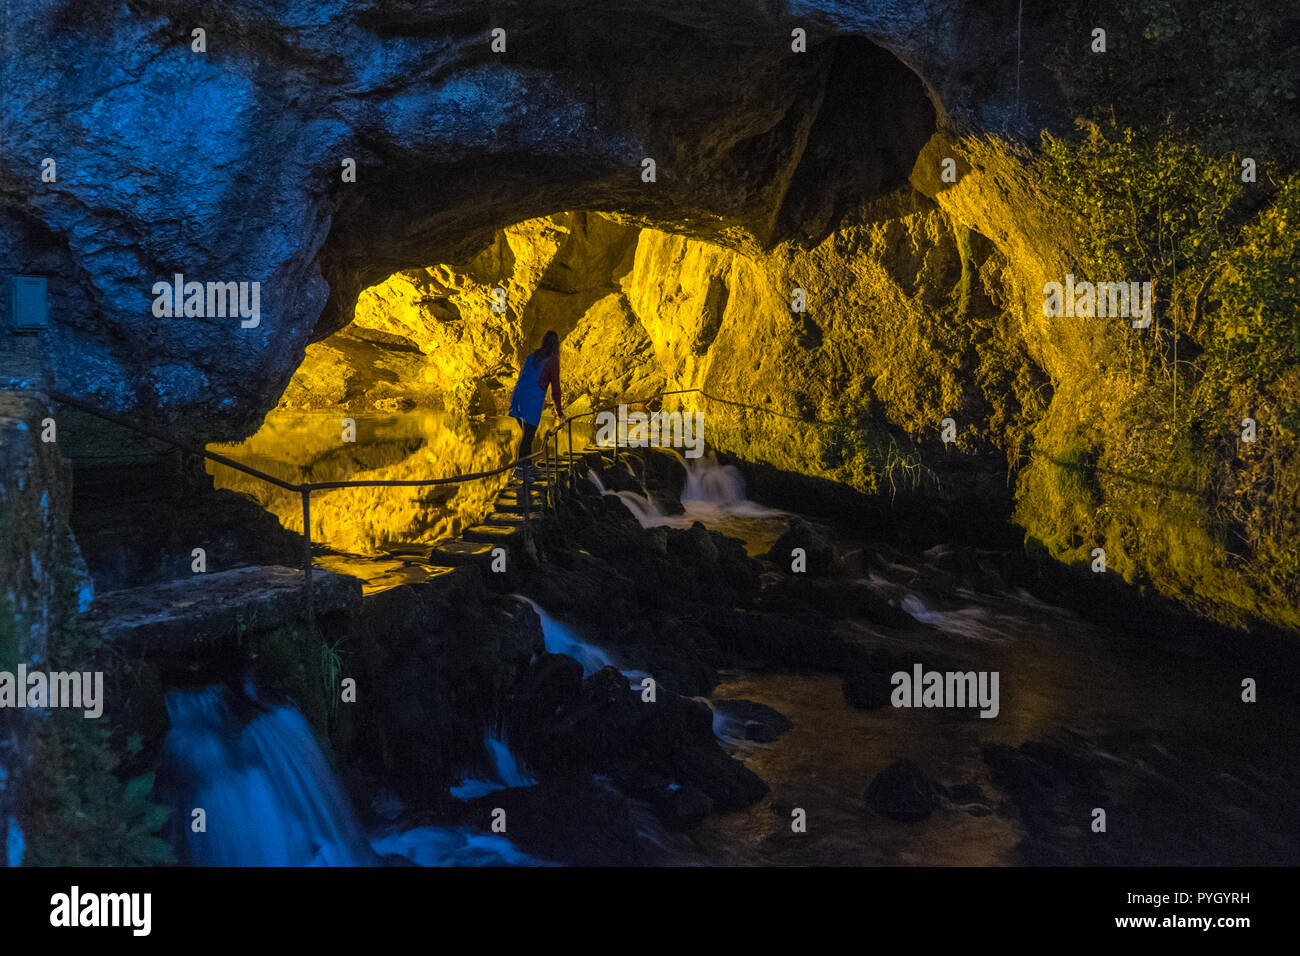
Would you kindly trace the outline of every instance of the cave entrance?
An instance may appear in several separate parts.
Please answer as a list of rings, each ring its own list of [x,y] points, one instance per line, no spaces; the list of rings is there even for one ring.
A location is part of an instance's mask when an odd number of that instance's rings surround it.
[[[550,329],[560,334],[565,404],[570,414],[667,390],[716,386],[719,393],[765,404],[797,420],[844,401],[867,403],[865,382],[845,375],[839,339],[854,336],[854,316],[835,295],[862,280],[836,244],[858,246],[867,279],[892,285],[881,301],[897,300],[894,287],[915,281],[914,248],[903,257],[904,276],[893,275],[887,247],[901,236],[912,245],[936,229],[912,221],[935,213],[909,183],[913,165],[935,129],[936,111],[920,79],[893,55],[864,39],[836,39],[813,96],[794,97],[787,114],[732,139],[719,167],[746,196],[744,217],[701,216],[699,204],[666,188],[653,204],[619,198],[597,211],[582,208],[605,189],[574,190],[572,210],[523,220],[493,231],[477,246],[431,241],[430,248],[465,250],[448,261],[394,271],[358,292],[343,325],[310,346],[276,407],[247,442],[217,449],[293,480],[425,478],[498,468],[513,459],[518,428],[505,416],[520,363]],[[328,492],[313,501],[313,538],[341,551],[372,556],[402,544],[431,544],[479,521],[506,479],[415,491],[365,487]],[[757,443],[742,438],[749,425],[722,408],[709,411],[735,450],[819,474],[827,440],[785,423],[769,427]],[[292,530],[302,530],[298,497],[214,465],[218,485],[250,494]],[[383,215],[421,217],[413,197]],[[373,231],[411,235],[419,230],[389,223]],[[585,448],[591,422],[582,421],[573,444]],[[772,454],[794,442],[806,447],[799,456]],[[360,260],[349,265],[349,275],[375,274]],[[339,231],[363,237],[374,223]],[[760,217],[753,214],[754,196],[764,203]],[[335,248],[335,262],[354,253]]]
[[[663,241],[683,240],[610,215],[570,212],[522,222],[495,233],[485,247],[464,262],[402,271],[361,293],[350,325],[310,346],[277,406],[249,440],[213,449],[293,481],[432,478],[497,469],[515,458],[519,427],[506,414],[521,361],[550,329],[560,335],[565,405],[570,414],[661,392],[669,380],[656,353],[689,332],[693,354],[703,354],[708,342],[689,330],[644,325],[635,306],[647,292],[628,285],[637,272],[637,255],[659,255],[649,234]],[[343,553],[373,555],[453,537],[482,519],[509,476],[428,489],[348,488],[313,495],[313,539]],[[218,464],[209,465],[218,485],[250,495],[291,530],[302,530],[299,497]],[[706,276],[699,305],[716,334],[725,305]],[[588,447],[593,433],[589,417],[573,424],[574,448]],[[695,310],[694,290],[675,291],[684,315]]]

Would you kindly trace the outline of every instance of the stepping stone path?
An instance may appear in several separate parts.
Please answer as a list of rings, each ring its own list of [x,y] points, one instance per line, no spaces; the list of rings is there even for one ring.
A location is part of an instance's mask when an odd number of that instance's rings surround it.
[[[525,533],[523,481],[514,478],[496,497],[492,511],[478,524],[463,531],[459,538],[445,539],[433,545],[395,544],[384,549],[389,556],[406,560],[403,567],[390,571],[367,583],[367,593],[419,579],[422,570],[431,575],[439,569],[475,566],[490,567],[494,550],[500,546],[509,550],[522,546]],[[561,486],[567,481],[557,474],[571,467],[584,468],[590,455],[602,453],[597,448],[581,453],[559,455],[541,479],[529,483],[528,501],[530,518],[541,514],[546,504],[546,497],[553,482],[558,479]]]

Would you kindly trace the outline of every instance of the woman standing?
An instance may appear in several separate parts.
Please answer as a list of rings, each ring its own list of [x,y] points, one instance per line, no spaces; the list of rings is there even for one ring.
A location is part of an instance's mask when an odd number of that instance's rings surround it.
[[[526,470],[531,481],[543,476],[532,462],[522,461],[532,454],[533,439],[540,421],[548,386],[551,392],[558,421],[564,422],[561,400],[559,362],[559,337],[554,331],[546,331],[540,347],[526,358],[513,391],[509,414],[519,422],[522,432],[517,457],[521,463],[515,468],[515,477],[523,478]]]

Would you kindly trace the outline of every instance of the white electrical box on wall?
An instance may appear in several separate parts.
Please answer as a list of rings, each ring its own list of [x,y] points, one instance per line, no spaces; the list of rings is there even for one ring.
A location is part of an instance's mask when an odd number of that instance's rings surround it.
[[[46,328],[48,316],[47,291],[47,280],[43,277],[21,276],[12,276],[11,315],[12,327],[14,331],[34,331]]]

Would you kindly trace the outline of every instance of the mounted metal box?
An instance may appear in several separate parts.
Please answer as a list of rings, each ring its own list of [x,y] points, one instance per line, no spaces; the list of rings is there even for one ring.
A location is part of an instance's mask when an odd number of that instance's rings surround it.
[[[47,327],[48,315],[47,280],[43,277],[21,276],[14,275],[11,281],[11,321],[12,329],[17,332],[42,330]]]

